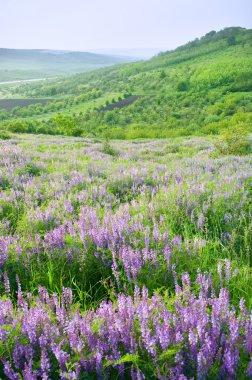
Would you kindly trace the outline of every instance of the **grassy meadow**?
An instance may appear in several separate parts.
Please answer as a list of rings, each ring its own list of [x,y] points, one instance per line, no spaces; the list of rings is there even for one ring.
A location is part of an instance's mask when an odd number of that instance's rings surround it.
[[[129,142],[98,142],[78,138],[20,135],[2,142],[0,151],[1,175],[0,227],[1,301],[0,314],[1,318],[0,373],[3,378],[69,379],[144,378],[151,379],[184,378],[234,378],[245,379],[250,370],[251,322],[250,318],[252,281],[251,270],[251,156],[220,155],[217,138],[182,138],[166,140],[140,140]]]
[[[171,52],[162,53],[148,61],[126,64],[55,80],[0,86],[0,104],[7,104],[8,108],[0,110],[0,379],[21,380],[89,380],[129,379],[138,380],[196,380],[247,379],[252,377],[252,221],[251,160],[252,105],[251,68],[252,58],[251,29],[228,28],[217,33],[212,32]],[[51,102],[33,104],[36,99]],[[14,100],[19,106],[9,107]]]

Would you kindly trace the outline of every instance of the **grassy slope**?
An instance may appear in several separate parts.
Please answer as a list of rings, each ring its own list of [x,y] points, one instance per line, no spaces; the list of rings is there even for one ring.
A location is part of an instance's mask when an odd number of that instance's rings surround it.
[[[69,134],[79,133],[84,135],[91,133],[98,135],[110,133],[111,137],[117,138],[148,137],[154,137],[203,133],[218,133],[229,125],[235,126],[239,122],[249,129],[252,121],[251,95],[252,85],[251,81],[252,73],[252,48],[251,41],[252,31],[239,28],[229,28],[217,33],[212,33],[170,52],[162,53],[148,61],[129,64],[111,68],[102,69],[92,73],[80,74],[60,80],[26,85],[10,88],[5,91],[12,91],[13,97],[51,97],[58,101],[56,105],[36,109],[32,107],[30,111],[16,110],[9,114],[2,112],[2,118],[17,118],[22,117],[43,120],[50,124],[53,131]],[[118,95],[122,96],[130,93],[145,96],[126,108],[103,112],[96,108],[116,100]],[[57,112],[67,115],[76,114],[67,122],[73,127],[63,130],[55,118]],[[79,113],[84,114],[77,117]]]

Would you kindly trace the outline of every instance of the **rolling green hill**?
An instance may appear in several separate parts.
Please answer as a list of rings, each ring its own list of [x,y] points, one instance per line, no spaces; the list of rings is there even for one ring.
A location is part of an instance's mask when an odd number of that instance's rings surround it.
[[[236,27],[231,27],[218,32],[212,31],[204,36],[174,50],[162,53],[149,60],[112,67],[38,84],[28,84],[7,89],[14,98],[46,98],[54,101],[43,105],[31,105],[25,108],[15,107],[10,113],[4,110],[0,111],[3,126],[13,130],[22,130],[22,122],[26,132],[33,131],[47,133],[86,136],[90,134],[97,136],[108,135],[112,138],[162,137],[199,134],[218,134],[227,129],[239,126],[251,131],[252,119],[252,30]],[[12,119],[23,119],[17,122]],[[19,128],[14,127],[19,122]],[[126,97],[128,101],[122,102]]]
[[[54,77],[57,76],[93,70],[102,67],[129,61],[127,58],[83,52],[60,51],[46,50],[33,50],[11,49],[0,49],[0,81],[22,80],[38,78]]]

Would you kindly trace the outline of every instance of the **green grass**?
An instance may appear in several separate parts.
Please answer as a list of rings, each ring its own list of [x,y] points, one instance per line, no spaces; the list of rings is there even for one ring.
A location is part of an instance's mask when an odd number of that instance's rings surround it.
[[[27,258],[25,251],[36,247],[35,240],[28,243],[28,236],[39,234],[42,238],[67,218],[73,219],[78,218],[82,206],[94,208],[102,225],[106,215],[111,212],[112,217],[120,216],[124,205],[128,205],[132,223],[140,219],[145,229],[137,231],[134,238],[125,232],[136,250],[143,248],[144,236],[147,227],[151,229],[151,247],[155,250],[161,264],[157,270],[153,267],[152,278],[149,277],[149,267],[144,265],[137,278],[137,285],[147,285],[150,292],[166,286],[167,266],[163,257],[163,243],[155,241],[152,234],[156,222],[162,235],[167,229],[171,240],[176,236],[182,236],[182,248],[176,251],[170,262],[176,264],[178,273],[188,272],[192,279],[196,279],[198,267],[203,271],[211,271],[218,287],[217,263],[227,258],[231,261],[233,268],[238,267],[240,274],[229,284],[233,303],[237,306],[240,298],[244,297],[248,305],[252,306],[251,253],[251,202],[248,191],[250,187],[250,177],[249,173],[250,157],[224,156],[215,148],[216,138],[199,138],[152,141],[140,140],[135,142],[108,142],[104,144],[59,137],[36,137],[25,135],[18,138],[18,145],[30,161],[23,168],[16,170],[16,175],[29,176],[34,184],[39,183],[41,175],[44,179],[40,186],[42,201],[37,204],[38,210],[54,215],[47,224],[35,215],[35,209],[25,206],[25,202],[21,198],[18,204],[2,202],[1,207],[0,219],[9,221],[11,234],[22,236],[24,253],[20,261],[16,261],[14,253],[8,267],[18,274],[26,290],[36,288],[37,284],[43,285],[51,292],[60,292],[62,287],[72,287],[77,298],[90,296],[91,303],[98,302],[106,294],[107,278],[113,277],[110,268],[104,267],[102,261],[96,260],[94,254],[98,247],[90,240],[85,250],[87,257],[80,267],[82,260],[83,243],[79,237],[66,235],[64,249],[55,249],[53,256],[46,250],[41,252],[39,257],[31,258],[29,270],[24,269]],[[92,181],[83,182],[72,186],[71,191],[66,190],[73,171],[88,177],[92,173]],[[122,265],[119,274],[121,283],[131,292],[133,286],[127,279]],[[68,248],[74,251],[74,265],[68,266],[67,261]],[[64,212],[64,201],[70,201],[75,209],[69,214]],[[76,200],[83,191],[88,193],[84,203]],[[111,258],[110,250],[99,248],[99,253]],[[6,178],[4,190],[9,192],[13,185]],[[51,195],[44,178],[49,178],[53,185]],[[55,202],[55,194],[63,185],[64,192]],[[88,299],[80,298],[86,307],[90,306]],[[99,154],[105,155],[103,160],[99,159]],[[32,187],[29,197],[34,197]],[[204,213],[204,222],[200,221]],[[71,157],[76,157],[73,164]],[[226,182],[226,175],[231,179]],[[205,242],[201,247],[200,241]],[[54,157],[52,164],[50,157]]]
[[[187,295],[190,290],[192,301],[199,296],[199,285],[196,280],[200,273],[205,276],[206,284],[210,275],[217,298],[224,287],[229,291],[230,308],[235,307],[238,319],[242,321],[244,317],[239,309],[241,298],[250,311],[252,306],[252,248],[251,155],[232,150],[240,146],[236,134],[232,133],[232,142],[229,135],[223,137],[229,151],[221,151],[219,136],[197,137],[183,137],[167,139],[138,139],[130,141],[95,139],[25,134],[11,134],[11,140],[1,140],[0,160],[4,165],[4,171],[0,171],[0,245],[1,273],[8,276],[10,283],[10,296],[4,279],[0,285],[0,305],[13,305],[13,310],[18,312],[10,334],[9,315],[2,319],[3,329],[6,334],[0,348],[0,355],[16,366],[14,346],[22,344],[31,347],[29,339],[22,326],[27,315],[40,305],[39,294],[48,292],[47,301],[51,297],[62,305],[66,288],[70,288],[73,296],[73,304],[67,307],[64,315],[59,307],[49,309],[49,302],[44,304],[41,321],[35,324],[37,335],[45,331],[43,319],[47,325],[59,327],[59,318],[67,317],[63,330],[54,338],[57,344],[62,341],[66,326],[70,326],[71,318],[92,316],[89,331],[99,335],[104,328],[108,315],[103,319],[95,317],[96,309],[110,307],[117,314],[119,294],[131,297],[136,293],[136,288],[147,288],[149,297],[162,300],[164,308],[177,319],[174,307],[178,300],[185,309],[191,305]],[[124,361],[141,369],[148,378],[158,379],[157,368],[167,373],[172,365],[171,359],[181,347],[173,344],[165,351],[161,350],[157,360],[148,355],[142,344],[133,356],[121,349],[113,364],[106,355],[102,363],[104,368],[111,368],[110,377],[118,375],[117,369],[111,366]],[[78,365],[82,353],[86,354],[86,345],[77,356],[63,340],[62,349],[69,354],[69,365]],[[248,366],[249,355],[242,351],[237,374],[238,379],[244,379]],[[59,379],[57,359],[48,346],[51,363],[51,377]],[[192,285],[183,287],[180,301],[174,280],[175,272],[180,286],[188,273]],[[41,366],[40,349],[36,341],[34,345],[38,352],[34,359],[33,369]],[[148,323],[151,333],[157,310],[154,305]],[[218,368],[213,365],[208,378],[217,379]],[[210,325],[212,313],[210,299],[207,308]],[[30,300],[27,309],[19,306],[23,300]],[[140,331],[140,320],[136,318],[133,326]],[[0,363],[0,377],[5,378],[2,361]],[[187,350],[188,342],[186,334],[182,349]],[[50,316],[48,320],[44,317],[48,308]],[[126,378],[131,379],[130,373],[126,371]],[[231,275],[225,274],[230,266]],[[34,321],[36,313],[28,321]],[[97,379],[95,374],[87,377]],[[22,369],[16,367],[17,372],[21,373]],[[224,323],[223,334],[227,332]],[[216,360],[216,366],[222,365]]]

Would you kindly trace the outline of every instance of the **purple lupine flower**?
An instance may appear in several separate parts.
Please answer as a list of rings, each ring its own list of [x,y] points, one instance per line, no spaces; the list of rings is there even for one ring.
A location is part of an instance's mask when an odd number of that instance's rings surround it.
[[[231,276],[231,264],[229,260],[227,259],[225,259],[225,277],[227,284],[230,280]]]
[[[13,352],[13,360],[17,369],[22,369],[24,368],[25,360],[25,347],[21,344],[17,344],[14,349]]]
[[[174,236],[174,238],[172,240],[172,244],[176,247],[180,249],[182,245],[182,237],[180,236]]]
[[[23,294],[21,289],[21,285],[18,275],[16,275],[16,281],[18,286],[17,299],[18,297],[17,303],[19,308],[25,308],[27,305],[24,299]]]
[[[172,251],[170,247],[166,244],[164,248],[164,257],[165,257],[168,269],[168,271],[171,267],[171,261]]]
[[[37,375],[32,369],[31,365],[26,363],[25,364],[23,372],[22,370],[22,375],[24,380],[38,380],[38,376]]]
[[[46,351],[43,350],[41,353],[41,374],[42,380],[49,380],[49,374],[51,366],[50,361],[46,352]]]
[[[58,361],[59,367],[62,371],[65,371],[67,362],[70,360],[70,355],[66,352],[61,349],[61,347],[64,343],[64,340],[63,340],[58,344],[52,342],[51,347],[53,353]]]
[[[234,377],[235,375],[238,362],[238,351],[237,353],[238,348],[234,348],[234,347],[229,348],[227,347],[224,352],[223,359],[223,368],[225,372],[226,373],[230,376]]]
[[[11,364],[9,361],[5,361],[4,364],[4,372],[7,377],[7,379],[14,380],[20,380],[20,378],[18,374],[12,369]]]
[[[247,371],[247,373],[248,377],[252,377],[252,358],[251,358]]]
[[[63,306],[66,306],[64,307],[69,308],[71,306],[73,298],[72,289],[68,288],[63,288],[62,295],[62,302]]]
[[[0,236],[0,267],[3,267],[5,263],[8,258],[8,254],[10,246],[15,242],[15,239],[13,237],[9,236]]]
[[[205,224],[205,218],[204,214],[200,214],[199,218],[198,216],[197,226],[198,228],[203,229],[203,228]]]
[[[222,278],[222,263],[220,262],[218,262],[217,267],[217,271],[220,279],[220,283],[222,287],[223,276]]]
[[[10,285],[10,284],[7,272],[4,272],[4,279],[5,293],[9,298],[11,294]]]

